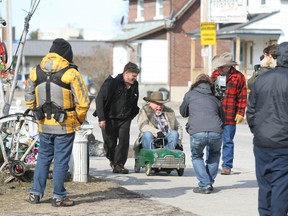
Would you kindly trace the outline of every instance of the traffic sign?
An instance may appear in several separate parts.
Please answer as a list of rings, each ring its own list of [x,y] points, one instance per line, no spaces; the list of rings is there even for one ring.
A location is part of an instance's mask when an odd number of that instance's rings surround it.
[[[216,23],[214,22],[201,22],[201,45],[212,45],[216,44]]]

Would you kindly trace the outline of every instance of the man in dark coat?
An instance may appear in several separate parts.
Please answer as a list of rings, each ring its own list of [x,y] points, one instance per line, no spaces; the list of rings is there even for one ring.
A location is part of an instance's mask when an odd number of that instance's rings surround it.
[[[277,60],[277,64],[276,68],[270,70],[258,77],[254,84],[249,96],[246,116],[251,132],[255,135],[253,140],[256,171],[256,175],[259,188],[258,197],[258,207],[259,215],[269,215],[286,216],[288,211],[288,123],[288,42],[282,42],[279,46],[276,52]]]
[[[137,77],[140,71],[137,65],[129,61],[124,68],[123,73],[119,74],[114,78],[110,76],[104,82],[97,96],[96,103],[98,119],[99,119],[99,126],[101,129],[104,142],[104,148],[106,152],[106,156],[110,161],[110,165],[114,173],[128,174],[129,170],[124,167],[127,159],[130,139],[130,127],[132,119],[139,113],[139,107],[137,106],[139,95]],[[117,145],[117,140],[119,141]]]

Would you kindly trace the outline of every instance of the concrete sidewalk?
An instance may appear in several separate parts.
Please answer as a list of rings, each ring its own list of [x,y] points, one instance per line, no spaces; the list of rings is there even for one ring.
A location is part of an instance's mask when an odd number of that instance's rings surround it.
[[[163,203],[171,205],[187,211],[191,212],[191,215],[210,216],[228,216],[235,215],[239,216],[258,215],[257,206],[257,196],[258,190],[254,169],[254,161],[252,139],[253,137],[246,123],[238,125],[235,137],[235,155],[233,173],[229,176],[218,175],[214,184],[215,192],[207,195],[193,193],[193,188],[198,186],[194,171],[192,167],[190,148],[189,136],[184,130],[184,136],[183,143],[186,156],[186,167],[183,176],[179,177],[175,170],[169,175],[165,173],[160,173],[156,175],[146,176],[144,168],[138,173],[134,173],[134,158],[129,158],[125,165],[129,170],[131,174],[125,175],[113,174],[108,161],[105,157],[90,157],[90,175],[91,175],[115,181],[125,188],[144,195],[151,198],[151,205],[153,205],[153,200],[157,200]],[[130,142],[131,148],[138,134],[138,129],[136,119],[133,119],[131,127],[131,135]],[[94,125],[94,134],[97,139],[102,141],[101,133],[97,123],[97,118],[91,119],[88,112],[89,123]],[[180,117],[178,112],[180,103],[168,103],[167,105],[171,107],[175,110],[178,120],[184,128],[187,119]]]

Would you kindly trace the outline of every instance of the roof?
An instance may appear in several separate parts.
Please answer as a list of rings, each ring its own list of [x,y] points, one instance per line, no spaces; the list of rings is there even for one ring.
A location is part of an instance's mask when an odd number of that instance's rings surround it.
[[[182,17],[182,15],[198,0],[189,0],[175,15],[168,19],[158,20],[148,21],[144,22],[140,22],[130,23],[123,25],[122,29],[122,33],[113,38],[109,40],[109,42],[132,41],[154,33],[164,29],[169,29],[174,27],[174,22],[180,18]]]
[[[273,15],[279,12],[275,12],[271,13],[267,13],[250,15],[249,14],[248,19],[249,21],[245,23],[236,23],[230,24],[232,23],[224,24],[219,24],[220,28],[218,29],[216,33],[217,39],[221,39],[234,38],[237,36],[242,35],[255,35],[259,36],[264,35],[279,35],[283,33],[284,32],[280,29],[258,29],[250,28],[249,30],[249,25],[250,25],[255,22],[257,22],[263,19]],[[196,39],[200,39],[200,31],[201,30],[197,29],[193,31],[188,33],[187,34],[192,37],[190,38]]]
[[[113,42],[122,41],[132,41],[138,38],[149,35],[158,31],[166,28],[167,24],[169,25],[169,24],[168,20],[160,20],[156,21],[144,22],[135,23],[131,23],[124,25],[122,29],[122,33],[111,39],[109,41]]]
[[[25,56],[44,56],[49,52],[51,45],[52,47],[53,40],[27,40],[24,45],[23,54]],[[86,55],[92,53],[95,48],[95,47],[99,46],[103,48],[109,48],[110,44],[103,41],[96,41],[76,40],[68,40],[72,47],[73,53],[75,55]],[[18,43],[14,43],[13,46],[13,53],[15,53],[18,45]],[[16,54],[19,55],[19,53]]]

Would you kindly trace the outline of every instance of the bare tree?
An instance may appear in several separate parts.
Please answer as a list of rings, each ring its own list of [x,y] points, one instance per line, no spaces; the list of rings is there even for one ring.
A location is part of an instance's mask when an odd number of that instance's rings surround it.
[[[73,59],[75,63],[78,67],[80,72],[85,75],[89,77],[89,82],[87,83],[90,94],[95,95],[96,95],[105,79],[107,78],[110,73],[110,58],[109,47],[108,47],[97,45],[89,55],[80,55],[74,56],[74,59]]]

